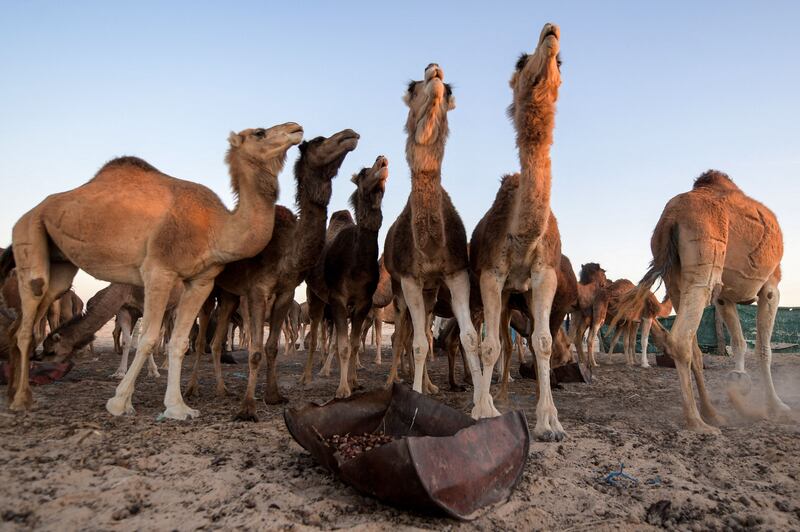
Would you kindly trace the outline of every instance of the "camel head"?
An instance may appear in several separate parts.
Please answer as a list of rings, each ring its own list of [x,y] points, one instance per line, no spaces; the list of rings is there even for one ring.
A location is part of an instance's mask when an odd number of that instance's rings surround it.
[[[556,24],[546,23],[541,31],[537,46],[533,53],[523,53],[518,60],[513,74],[509,83],[513,93],[513,101],[508,114],[514,121],[518,129],[525,125],[525,115],[526,109],[544,104],[554,104],[558,96],[558,89],[561,83],[560,66],[560,29]]]
[[[305,198],[318,205],[327,207],[332,193],[332,180],[338,172],[347,154],[356,148],[360,137],[356,132],[350,129],[345,129],[329,137],[320,136],[299,145],[300,155],[295,165],[295,177],[297,181],[297,194],[296,198],[298,205]]]
[[[600,286],[605,286],[608,282],[605,274],[605,270],[601,268],[598,263],[588,263],[582,265],[579,277],[579,282],[582,284],[596,283]]]
[[[229,148],[225,159],[229,166],[234,193],[238,196],[241,180],[253,175],[257,175],[265,173],[274,178],[282,170],[288,149],[302,141],[303,127],[293,122],[289,122],[266,129],[262,128],[246,129],[238,133],[231,132],[229,136]]]
[[[84,347],[90,344],[95,338],[94,334],[74,339],[69,338],[58,329],[63,329],[65,324],[63,324],[48,335],[43,342],[40,359],[46,362],[56,363],[60,363],[72,358],[73,354]]]
[[[406,130],[408,134],[407,147],[407,154],[409,161],[418,162],[416,154],[412,153],[413,149],[421,147],[436,148],[436,152],[428,155],[441,159],[448,132],[447,112],[455,108],[455,99],[449,84],[444,83],[444,74],[442,69],[437,63],[431,63],[426,67],[423,80],[409,82],[406,93],[403,98],[409,109],[406,126]]]
[[[372,167],[364,167],[352,177],[352,182],[358,187],[349,200],[356,213],[356,221],[359,226],[365,223],[374,225],[376,219],[379,225],[370,228],[376,230],[380,228],[381,219],[381,206],[389,173],[388,166],[388,159],[382,155],[377,157]]]

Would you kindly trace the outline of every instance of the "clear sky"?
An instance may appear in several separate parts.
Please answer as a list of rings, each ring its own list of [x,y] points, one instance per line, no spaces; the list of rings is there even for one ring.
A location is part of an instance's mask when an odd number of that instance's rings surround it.
[[[543,23],[551,21],[561,25],[563,66],[553,156],[553,208],[560,222],[564,250],[577,269],[585,261],[600,261],[611,278],[627,277],[638,282],[650,259],[649,236],[668,198],[691,187],[692,179],[710,167],[726,171],[748,193],[775,211],[783,227],[786,249],[783,264],[782,305],[800,305],[800,253],[797,248],[800,190],[800,31],[800,2],[487,2],[407,1],[391,6],[376,2],[16,2],[1,0],[0,17],[0,246],[8,245],[14,221],[50,193],[70,189],[87,181],[106,160],[122,154],[138,155],[168,174],[206,184],[232,206],[224,157],[228,131],[292,121],[303,124],[308,138],[352,127],[362,135],[358,149],[348,157],[336,182],[330,211],[345,208],[353,187],[347,177],[383,153],[390,159],[390,177],[384,202],[384,233],[406,202],[411,183],[404,155],[406,109],[401,99],[407,80],[420,78],[427,63],[438,62],[454,87],[458,107],[450,113],[451,134],[444,160],[443,181],[470,232],[491,203],[502,174],[518,170],[513,130],[504,112],[511,98],[507,83],[519,53],[533,50]],[[298,152],[292,148],[281,182],[281,203],[291,205],[294,194],[291,164]],[[81,273],[75,282],[80,296],[89,297],[100,285]]]

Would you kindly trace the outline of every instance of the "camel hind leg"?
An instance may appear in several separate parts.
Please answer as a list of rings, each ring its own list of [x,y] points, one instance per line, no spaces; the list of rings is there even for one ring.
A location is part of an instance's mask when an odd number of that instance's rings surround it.
[[[129,311],[125,309],[121,309],[117,316],[116,323],[120,330],[120,342],[121,352],[120,363],[117,369],[111,376],[113,378],[122,379],[127,371],[128,365],[128,360],[132,342],[133,318]]]
[[[776,279],[772,276],[769,281],[763,286],[758,295],[756,352],[760,357],[760,363],[765,389],[767,410],[770,415],[777,415],[791,410],[777,395],[772,378],[771,369],[772,352],[770,343],[780,298]]]
[[[655,318],[643,318],[642,324],[641,341],[641,359],[640,366],[643,368],[649,368],[650,366],[648,360],[648,353],[649,333],[652,325]]]

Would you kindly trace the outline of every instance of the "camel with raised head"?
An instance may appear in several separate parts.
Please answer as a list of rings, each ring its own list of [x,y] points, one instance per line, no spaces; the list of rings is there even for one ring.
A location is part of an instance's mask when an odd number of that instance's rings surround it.
[[[325,247],[308,281],[308,300],[313,332],[321,321],[327,305],[334,323],[336,338],[336,352],[339,360],[340,380],[336,393],[337,398],[349,397],[357,381],[355,360],[351,362],[350,357],[358,352],[363,323],[372,307],[372,299],[379,281],[378,248],[378,233],[382,224],[382,202],[388,177],[388,159],[379,155],[372,166],[361,169],[352,179],[357,188],[349,200],[355,214],[355,225],[347,225],[339,229]],[[311,370],[315,338],[312,334],[304,375],[308,375]],[[348,320],[351,325],[348,337]]]
[[[771,337],[780,297],[778,286],[781,276],[780,263],[783,253],[783,236],[776,217],[767,207],[746,195],[725,173],[710,169],[695,180],[692,190],[673,197],[667,204],[654,230],[651,242],[653,257],[651,266],[635,290],[622,301],[620,315],[627,317],[640,315],[652,285],[660,278],[676,311],[676,318],[668,333],[655,326],[652,333],[655,341],[664,345],[665,351],[675,360],[687,425],[697,431],[718,433],[719,429],[708,424],[722,424],[724,420],[711,403],[704,381],[702,355],[695,347],[696,332],[705,307],[715,290],[719,290],[717,302],[731,336],[735,360],[734,381],[730,386],[729,395],[735,407],[745,415],[755,414],[745,404],[739,385],[750,385],[743,359],[747,349],[736,307],[737,302],[758,300],[756,350],[759,355],[767,409],[757,414],[768,416],[786,412],[790,408],[777,396],[771,374]],[[699,411],[692,391],[690,371],[694,376],[700,401]]]
[[[559,51],[560,31],[556,25],[546,24],[540,34],[535,51],[520,58],[510,81],[513,97],[509,113],[516,130],[521,172],[504,178],[494,203],[475,229],[470,246],[470,261],[479,281],[486,332],[481,348],[482,374],[475,381],[473,417],[478,418],[500,415],[493,403],[490,389],[493,367],[501,353],[501,334],[508,329],[504,314],[511,293],[529,294],[527,303],[534,322],[533,347],[536,358],[539,391],[534,436],[544,440],[561,440],[565,435],[558,418],[549,383],[550,361],[553,340],[550,330],[551,309],[557,288],[561,254],[559,238],[546,237],[548,226],[555,222],[550,210],[551,168],[550,149],[553,139],[556,103],[561,82]]]
[[[278,185],[277,176],[284,163],[287,150],[302,141],[302,128],[293,122],[266,129],[248,129],[230,135],[226,160],[230,170],[232,187],[238,199],[236,208],[230,212],[214,192],[199,184],[170,177],[135,156],[118,158],[104,165],[91,181],[70,191],[52,195],[20,218],[13,228],[13,255],[8,249],[0,259],[0,276],[4,280],[13,266],[17,268],[22,308],[16,340],[19,351],[13,358],[14,372],[9,390],[12,410],[26,410],[33,404],[28,377],[34,325],[44,316],[52,302],[68,289],[79,267],[97,279],[144,286],[145,306],[141,338],[134,361],[106,407],[111,414],[134,413],[132,398],[136,378],[157,341],[169,294],[178,281],[186,287],[178,305],[174,329],[169,348],[169,369],[164,416],[180,420],[200,414],[185,404],[180,389],[181,363],[187,346],[189,329],[213,286],[213,281],[225,263],[256,255],[271,239]]]
[[[272,240],[252,258],[229,263],[216,279],[220,308],[212,345],[217,394],[227,393],[221,371],[220,356],[229,318],[242,296],[246,298],[250,323],[248,336],[249,368],[247,388],[236,418],[244,420],[256,421],[255,390],[262,359],[266,357],[267,373],[264,401],[268,404],[279,404],[287,401],[279,390],[277,375],[278,342],[286,316],[292,304],[295,290],[307,277],[314,266],[324,243],[328,204],[332,193],[332,181],[337,174],[347,154],[356,148],[359,138],[357,132],[347,129],[328,137],[320,136],[299,145],[300,154],[294,166],[294,176],[297,184],[296,203],[299,209],[299,220],[288,208],[277,206]],[[267,341],[263,342],[265,319],[270,326]],[[197,383],[197,372],[193,370],[192,383]],[[208,318],[201,315],[201,324]]]
[[[409,317],[413,334],[414,379],[413,390],[435,392],[435,388],[427,377],[425,362],[429,349],[430,317],[440,287],[445,284],[452,296],[452,309],[460,327],[460,338],[468,358],[471,372],[476,379],[480,372],[478,335],[471,320],[469,266],[466,233],[463,223],[450,198],[442,186],[441,168],[449,129],[447,115],[456,106],[450,85],[444,83],[444,72],[436,63],[426,66],[423,80],[410,82],[404,98],[409,109],[405,128],[407,133],[406,156],[411,172],[411,193],[404,209],[388,231],[384,248],[384,261],[391,278],[396,307],[396,329],[393,341],[393,362],[387,382],[389,386],[394,382]]]

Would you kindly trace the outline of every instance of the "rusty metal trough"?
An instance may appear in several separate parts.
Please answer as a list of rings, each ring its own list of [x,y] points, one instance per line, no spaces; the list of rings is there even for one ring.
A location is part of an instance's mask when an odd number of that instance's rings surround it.
[[[478,510],[488,505],[507,500],[521,478],[529,450],[530,438],[526,417],[518,410],[495,418],[476,421],[428,396],[419,394],[399,383],[391,388],[365,392],[343,400],[334,400],[322,406],[310,403],[298,408],[287,408],[284,413],[285,423],[293,438],[321,464],[359,491],[394,506],[421,512],[446,515],[463,520],[475,519]],[[347,459],[326,442],[332,435],[354,434],[372,433],[392,435],[396,440]]]
[[[572,362],[551,369],[550,374],[551,385],[554,386],[561,383],[582,383],[591,384],[592,380],[592,374],[591,369],[578,362]],[[520,363],[519,370],[521,377],[536,380],[536,361]]]

